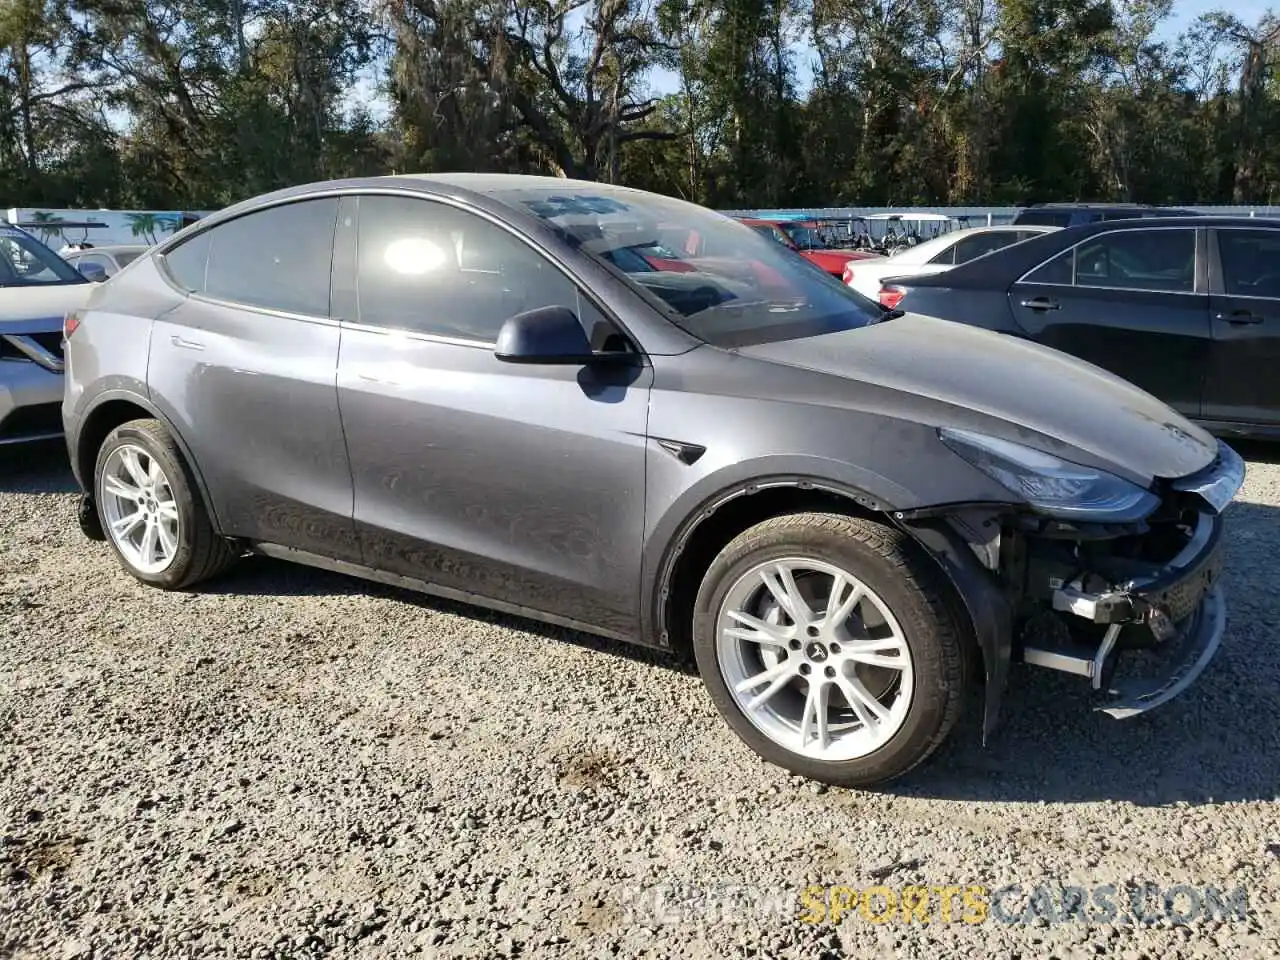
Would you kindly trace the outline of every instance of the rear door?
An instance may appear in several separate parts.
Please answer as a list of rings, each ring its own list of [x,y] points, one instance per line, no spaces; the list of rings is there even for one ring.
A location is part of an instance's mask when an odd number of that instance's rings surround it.
[[[175,424],[194,453],[223,532],[253,541],[266,541],[348,560],[359,559],[352,521],[352,482],[338,413],[336,377],[340,328],[330,315],[330,273],[338,199],[322,198],[296,201],[252,212],[202,231],[162,256],[162,273],[188,296],[178,307],[156,319],[152,330],[148,376],[152,399]]]
[[[1206,386],[1204,415],[1207,419],[1271,425],[1280,422],[1280,229],[1242,228],[1218,228],[1210,232],[1216,246],[1210,259],[1210,313],[1213,338],[1209,373]]]
[[[1138,385],[1186,415],[1200,416],[1211,341],[1207,285],[1206,232],[1195,228],[1150,226],[1097,233],[1028,272],[1012,285],[1007,296],[1015,321],[1030,338],[1103,367]]]

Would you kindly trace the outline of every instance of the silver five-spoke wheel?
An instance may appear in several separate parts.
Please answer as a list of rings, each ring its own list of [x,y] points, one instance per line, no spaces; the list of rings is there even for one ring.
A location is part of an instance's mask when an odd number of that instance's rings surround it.
[[[112,449],[100,474],[99,496],[106,533],[122,556],[140,573],[153,574],[162,572],[172,563],[177,552],[181,534],[179,508],[169,479],[157,459],[139,445],[127,443]]]
[[[886,604],[868,586],[846,570],[816,559],[786,558],[764,562],[744,573],[727,591],[716,621],[718,661],[727,687],[739,708],[755,727],[782,748],[816,760],[845,761],[865,756],[885,744],[901,728],[910,708],[914,678],[911,654],[902,630]]]

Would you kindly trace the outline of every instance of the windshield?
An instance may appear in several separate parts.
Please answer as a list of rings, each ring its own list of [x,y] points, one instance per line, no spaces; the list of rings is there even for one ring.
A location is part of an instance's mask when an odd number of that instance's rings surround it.
[[[680,328],[706,342],[729,347],[816,335],[865,326],[884,318],[883,308],[817,268],[795,252],[746,225],[696,205],[661,196],[595,184],[589,188],[545,188],[498,190],[496,196],[510,205],[534,214],[579,250],[620,274],[631,286]],[[653,256],[656,247],[666,256]]]
[[[0,287],[79,283],[89,282],[81,274],[33,237],[19,230],[9,227],[0,227]]]

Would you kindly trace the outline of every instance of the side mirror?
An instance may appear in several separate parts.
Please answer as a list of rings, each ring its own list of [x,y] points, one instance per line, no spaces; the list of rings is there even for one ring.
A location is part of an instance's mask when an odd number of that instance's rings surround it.
[[[86,262],[78,265],[77,270],[88,280],[92,282],[99,283],[108,280],[106,269],[99,264]]]
[[[497,359],[510,363],[582,365],[605,359],[618,359],[629,357],[627,353],[595,353],[575,312],[565,306],[549,306],[523,312],[510,317],[499,331],[495,351]]]

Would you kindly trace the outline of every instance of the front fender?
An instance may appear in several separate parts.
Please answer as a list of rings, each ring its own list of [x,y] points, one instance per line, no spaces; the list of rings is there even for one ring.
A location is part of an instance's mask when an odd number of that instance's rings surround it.
[[[870,511],[880,512],[917,506],[914,494],[892,481],[863,467],[825,458],[801,456],[771,456],[730,464],[699,479],[667,502],[648,524],[641,569],[641,636],[660,646],[667,646],[663,633],[661,609],[675,563],[698,525],[721,506],[734,498],[772,488],[784,487],[825,492],[841,496]],[[647,498],[651,508],[664,497],[651,483]],[[650,453],[650,457],[667,455]]]

